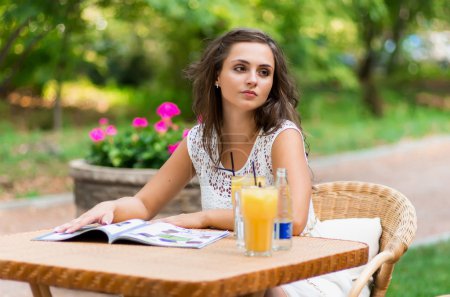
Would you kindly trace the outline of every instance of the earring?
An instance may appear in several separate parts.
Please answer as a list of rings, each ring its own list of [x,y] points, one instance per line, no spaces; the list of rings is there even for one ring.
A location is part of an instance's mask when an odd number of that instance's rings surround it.
[[[216,81],[215,86],[218,90],[219,86],[219,83],[217,82]]]

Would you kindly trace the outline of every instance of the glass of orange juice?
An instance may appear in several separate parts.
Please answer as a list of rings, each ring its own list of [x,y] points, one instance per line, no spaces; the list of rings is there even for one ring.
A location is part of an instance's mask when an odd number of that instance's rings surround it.
[[[272,252],[272,242],[274,229],[273,225],[277,214],[278,206],[278,190],[274,187],[260,187],[253,186],[249,187],[243,187],[241,190],[241,208],[243,217],[244,227],[245,254],[248,256],[271,256]]]
[[[250,175],[246,175],[242,176],[231,176],[231,197],[233,206],[234,220],[234,231],[236,239],[236,244],[239,249],[244,249],[244,228],[241,207],[241,203],[240,199],[242,186],[243,187],[251,186],[255,184],[255,178]],[[265,176],[257,176],[256,179],[257,184],[260,183],[263,187],[265,184]]]

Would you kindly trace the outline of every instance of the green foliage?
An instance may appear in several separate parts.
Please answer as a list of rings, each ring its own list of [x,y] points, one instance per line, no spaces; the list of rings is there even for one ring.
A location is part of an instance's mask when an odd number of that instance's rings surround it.
[[[198,59],[206,41],[234,27],[256,27],[268,32],[280,43],[290,62],[290,67],[300,86],[313,87],[342,87],[348,89],[358,89],[357,70],[369,38],[373,50],[377,51],[375,64],[383,71],[391,65],[401,65],[396,70],[406,76],[415,76],[423,63],[405,58],[405,53],[398,49],[403,37],[410,33],[436,29],[441,31],[448,27],[446,0],[422,1],[375,0],[306,1],[230,0],[217,1],[197,0],[184,1],[178,0],[139,0],[123,1],[115,0],[53,1],[7,0],[0,4],[1,27],[0,36],[0,91],[26,90],[39,97],[50,81],[75,81],[88,77],[91,82],[100,86],[137,89],[139,93],[151,94],[156,97],[174,99],[185,110],[189,110],[191,86],[182,73],[188,64]],[[393,54],[383,48],[387,40],[397,45]],[[141,102],[133,97],[130,104],[136,104],[134,100]],[[444,65],[443,72],[449,68]]]
[[[393,277],[387,292],[387,297],[406,296],[416,297],[427,296],[440,296],[450,293],[450,275],[449,271],[450,263],[450,259],[448,256],[450,253],[450,241],[446,241],[435,244],[421,247],[411,248],[400,260],[396,265],[394,270]]]
[[[72,66],[81,60],[71,48],[63,48],[62,36],[64,32],[72,34],[78,34],[85,29],[81,14],[84,7],[83,1],[40,1],[20,0],[15,2],[9,1],[0,5],[0,14],[2,18],[2,26],[0,30],[0,64],[3,70],[0,74],[0,91],[5,92],[12,91],[19,88],[27,88],[40,95],[42,88],[48,80],[52,79],[59,60],[63,57],[65,67]]]

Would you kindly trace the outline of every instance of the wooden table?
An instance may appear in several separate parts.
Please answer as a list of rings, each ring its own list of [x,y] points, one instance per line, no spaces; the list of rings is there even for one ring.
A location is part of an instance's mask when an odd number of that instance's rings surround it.
[[[30,283],[34,296],[51,296],[49,286],[135,296],[237,296],[261,291],[285,283],[362,265],[368,262],[368,246],[363,243],[319,238],[295,237],[292,250],[285,252],[275,252],[271,258],[254,258],[246,257],[235,246],[233,237],[226,238],[200,249],[165,248],[139,245],[75,242],[52,242],[30,241],[46,231],[14,234],[0,237],[0,279],[24,281]]]

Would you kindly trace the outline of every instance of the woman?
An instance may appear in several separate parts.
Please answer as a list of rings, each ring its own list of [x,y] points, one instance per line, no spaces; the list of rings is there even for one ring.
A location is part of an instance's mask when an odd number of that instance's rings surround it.
[[[306,226],[311,192],[311,182],[300,129],[295,123],[299,122],[295,108],[298,101],[294,85],[288,75],[285,59],[280,49],[270,37],[260,31],[248,29],[236,29],[225,34],[210,43],[199,62],[192,64],[187,71],[188,77],[193,79],[194,111],[202,123],[194,127],[172,155],[153,178],[133,197],[125,197],[112,201],[102,202],[76,219],[57,228],[59,232],[72,232],[87,224],[94,223],[106,224],[134,218],[149,220],[197,174],[201,185],[203,210],[199,212],[174,216],[163,220],[186,228],[204,228],[233,229],[233,213],[231,209],[230,186],[230,172],[219,168],[231,168],[231,152],[234,157],[234,164],[238,174],[252,173],[251,162],[253,161],[258,175],[266,176],[268,183],[273,182],[273,174],[278,167],[287,168],[293,200],[294,218],[294,234],[300,234]]]
[[[298,102],[295,86],[288,74],[286,62],[281,50],[271,38],[261,31],[250,29],[235,29],[212,41],[204,52],[202,58],[187,69],[187,75],[193,81],[194,111],[201,123],[194,127],[172,155],[153,178],[134,197],[125,197],[112,201],[102,202],[76,219],[56,228],[56,232],[73,232],[85,225],[92,223],[108,224],[134,218],[149,220],[190,181],[194,174],[198,176],[201,188],[202,211],[198,212],[167,217],[164,221],[186,228],[202,228],[233,229],[234,223],[231,199],[230,182],[231,171],[222,169],[232,168],[232,154],[236,175],[252,174],[253,164],[257,175],[265,176],[268,184],[273,183],[273,175],[277,168],[286,168],[293,202],[293,234],[307,233],[314,227],[315,219],[311,205],[311,182],[298,115],[295,109]],[[297,287],[292,288],[291,284],[269,290],[265,295],[272,296],[301,296],[298,287],[306,286],[315,289],[313,284],[305,282],[297,282]],[[322,292],[316,290],[319,297]]]

